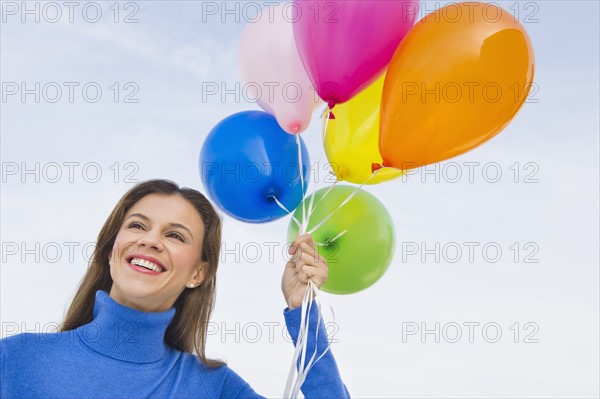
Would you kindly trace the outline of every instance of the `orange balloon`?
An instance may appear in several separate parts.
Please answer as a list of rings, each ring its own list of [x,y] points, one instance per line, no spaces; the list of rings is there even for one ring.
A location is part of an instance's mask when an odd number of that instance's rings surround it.
[[[415,25],[400,44],[391,60],[385,79],[381,105],[379,146],[384,165],[405,170],[445,160],[470,150],[498,134],[513,118],[526,99],[533,82],[534,68],[534,55],[531,42],[523,26],[508,12],[492,4],[476,2],[450,4],[428,15]]]

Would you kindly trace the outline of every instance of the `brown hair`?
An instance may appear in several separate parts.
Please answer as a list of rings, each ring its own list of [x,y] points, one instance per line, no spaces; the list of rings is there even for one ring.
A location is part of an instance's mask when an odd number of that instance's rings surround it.
[[[221,235],[221,220],[212,205],[202,193],[189,188],[181,188],[174,182],[167,180],[151,180],[139,183],[128,191],[120,200],[113,210],[99,233],[92,259],[66,315],[59,331],[69,331],[91,322],[93,317],[96,290],[103,290],[109,292],[113,283],[110,272],[108,261],[117,234],[129,209],[146,195],[153,194],[178,194],[188,200],[198,211],[204,224],[204,233],[202,253],[202,260],[208,262],[203,283],[194,289],[185,289],[175,302],[176,314],[165,332],[165,343],[179,350],[197,354],[203,363],[211,367],[217,367],[225,364],[221,361],[206,359],[205,348],[208,322],[214,306],[216,287],[216,276],[220,251]]]

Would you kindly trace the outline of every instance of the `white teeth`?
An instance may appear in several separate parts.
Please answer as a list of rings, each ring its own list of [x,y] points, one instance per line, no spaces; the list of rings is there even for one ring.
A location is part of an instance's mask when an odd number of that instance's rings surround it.
[[[129,262],[132,264],[138,265],[153,271],[158,272],[162,272],[163,270],[161,267],[152,262],[142,259],[138,258],[134,258]]]

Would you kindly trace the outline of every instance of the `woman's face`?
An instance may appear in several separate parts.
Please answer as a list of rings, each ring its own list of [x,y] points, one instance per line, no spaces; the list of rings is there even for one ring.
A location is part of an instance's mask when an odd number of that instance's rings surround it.
[[[117,303],[139,310],[156,312],[168,310],[183,291],[191,284],[198,285],[204,280],[207,263],[202,261],[202,251],[204,232],[204,227],[201,217],[195,207],[180,195],[149,194],[137,202],[128,212],[116,237],[112,252],[109,258],[111,276],[113,280],[110,295]]]

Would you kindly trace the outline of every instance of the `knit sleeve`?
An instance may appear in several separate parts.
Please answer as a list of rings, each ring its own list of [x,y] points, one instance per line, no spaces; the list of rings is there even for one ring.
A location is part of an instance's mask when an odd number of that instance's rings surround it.
[[[239,398],[250,399],[266,399],[265,397],[258,394],[254,391],[246,381],[231,369],[227,367],[227,373],[224,385],[224,389],[221,393],[221,398],[235,399]]]
[[[335,360],[330,347],[328,352],[316,362],[310,370],[301,388],[301,390],[306,399],[321,398],[350,398],[350,395],[342,380]],[[315,349],[315,337],[318,328],[318,336],[316,345],[317,351],[315,358],[316,359],[324,352],[328,345],[328,339],[323,320],[322,318],[320,323],[317,327],[318,309],[314,301],[309,312],[309,326],[306,357],[310,359]],[[300,307],[292,310],[284,309],[284,315],[288,331],[295,345],[298,339],[302,308]]]
[[[5,378],[5,361],[4,340],[0,338],[0,398],[4,398],[7,397],[7,393],[3,391],[6,389]]]

